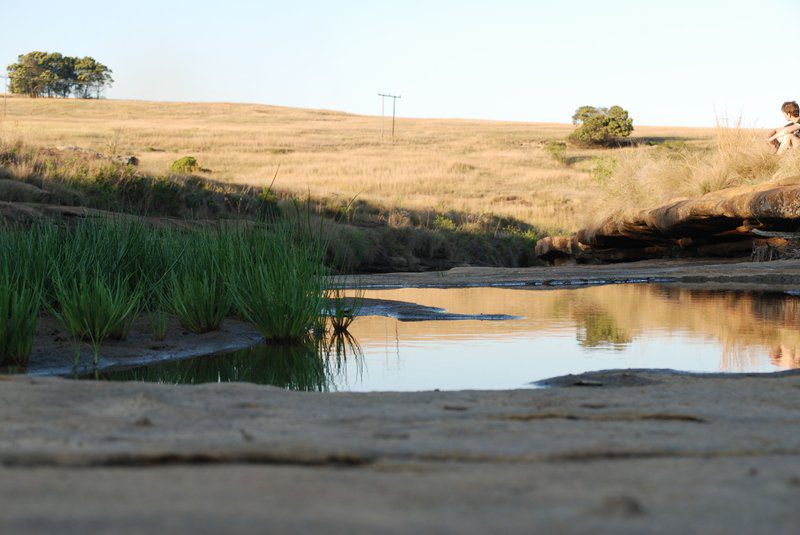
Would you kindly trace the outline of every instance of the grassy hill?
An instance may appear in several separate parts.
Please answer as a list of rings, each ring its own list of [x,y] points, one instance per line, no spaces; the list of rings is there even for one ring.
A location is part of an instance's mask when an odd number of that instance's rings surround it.
[[[371,223],[403,228],[410,219],[428,218],[428,225],[470,229],[500,216],[523,228],[533,226],[538,234],[571,231],[585,223],[603,177],[603,161],[634,149],[568,149],[558,157],[548,151],[548,142],[565,139],[572,127],[567,124],[520,123],[445,119],[398,119],[396,139],[381,138],[381,117],[360,116],[331,111],[298,109],[259,105],[214,103],[169,103],[136,101],[33,99],[16,97],[8,99],[6,120],[0,123],[0,135],[5,143],[20,141],[35,147],[75,146],[109,155],[136,155],[141,172],[157,175],[168,173],[171,162],[183,156],[194,156],[213,180],[260,187],[268,186],[277,172],[274,188],[280,195],[309,195],[333,211],[344,209],[355,196],[360,201],[349,209],[372,211]],[[705,147],[713,143],[714,129],[637,127],[632,140],[655,145],[667,141]],[[358,221],[358,213],[348,215]]]

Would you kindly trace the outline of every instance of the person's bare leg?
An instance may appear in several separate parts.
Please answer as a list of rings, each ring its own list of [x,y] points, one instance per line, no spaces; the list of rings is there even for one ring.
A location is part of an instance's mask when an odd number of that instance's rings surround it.
[[[788,149],[792,147],[792,142],[793,144],[792,138],[797,137],[792,134],[786,134],[779,138],[780,145],[777,151],[777,154],[780,155],[787,151]]]

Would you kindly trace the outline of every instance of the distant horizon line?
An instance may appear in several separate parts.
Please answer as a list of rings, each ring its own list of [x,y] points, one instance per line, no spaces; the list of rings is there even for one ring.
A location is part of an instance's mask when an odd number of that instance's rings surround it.
[[[260,106],[311,111],[323,111],[359,117],[381,118],[376,114],[366,114],[330,108],[293,106],[281,104],[272,104],[260,102],[211,100],[183,100],[136,98],[122,98],[104,97],[97,99],[91,98],[85,99],[69,97],[65,98],[53,97],[31,97],[24,95],[0,92],[0,98],[52,101],[65,101],[88,102],[94,101],[135,102],[177,104],[207,104],[253,106]],[[410,116],[398,115],[396,120],[439,120],[531,124],[572,125],[572,122],[545,121],[510,119],[493,119],[470,117],[431,116]],[[634,127],[663,128],[715,129],[720,126],[718,124],[702,126],[696,125],[637,124],[634,117]],[[767,129],[764,127],[743,127],[747,129]]]

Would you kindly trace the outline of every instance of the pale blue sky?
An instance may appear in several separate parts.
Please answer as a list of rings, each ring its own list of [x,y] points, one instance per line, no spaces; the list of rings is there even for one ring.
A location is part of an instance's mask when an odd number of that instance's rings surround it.
[[[778,108],[785,99],[800,99],[800,75],[797,48],[800,4],[797,0],[703,1],[541,1],[529,0],[396,2],[352,1],[139,1],[134,3],[41,1],[35,3],[1,0],[0,63],[8,65],[21,53],[33,50],[57,51],[70,55],[90,55],[114,69],[115,84],[107,97],[158,100],[247,102],[334,109],[374,115],[379,109],[378,90],[402,94],[398,109],[402,116],[476,118],[567,122],[578,105],[623,105],[639,125],[712,125],[716,115],[741,116],[746,125],[766,126],[782,122]]]

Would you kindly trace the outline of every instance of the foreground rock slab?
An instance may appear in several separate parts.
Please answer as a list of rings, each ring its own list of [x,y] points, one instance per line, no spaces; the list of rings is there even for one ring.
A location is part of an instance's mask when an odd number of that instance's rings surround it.
[[[554,388],[492,392],[352,393],[300,393],[247,384],[220,384],[197,386],[79,382],[53,378],[8,378],[0,382],[0,529],[3,533],[172,532],[211,533],[302,532],[414,532],[705,533],[797,533],[796,504],[800,494],[800,373],[759,376],[697,376],[651,371],[619,371],[564,378],[553,382]]]

